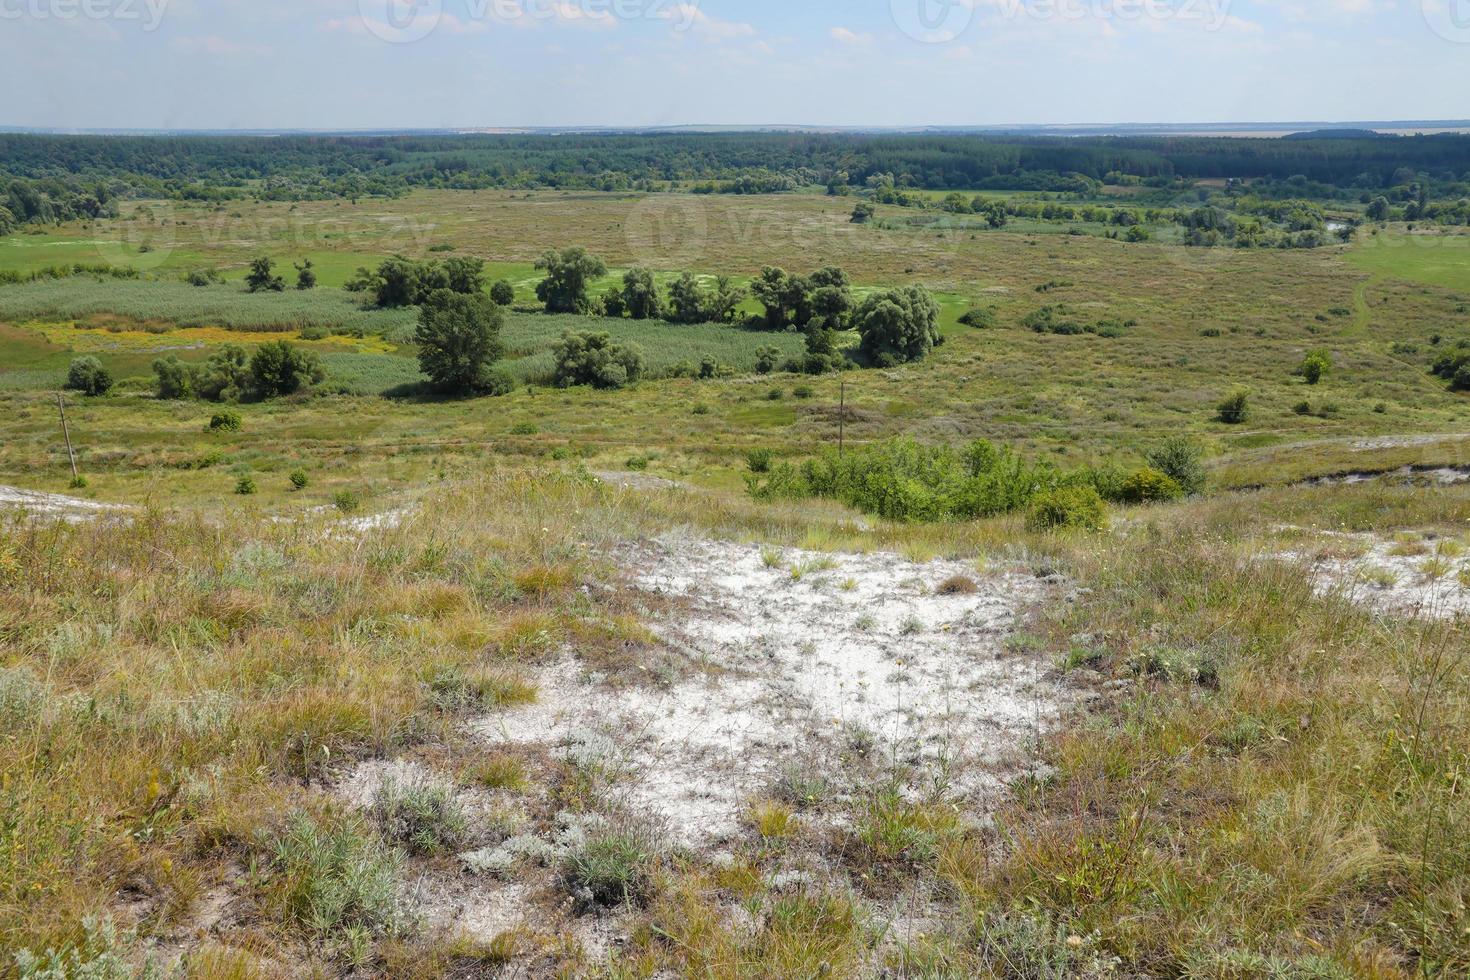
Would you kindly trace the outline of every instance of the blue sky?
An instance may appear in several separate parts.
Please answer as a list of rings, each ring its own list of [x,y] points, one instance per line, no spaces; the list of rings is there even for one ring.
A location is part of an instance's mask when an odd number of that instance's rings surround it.
[[[1470,0],[737,0],[138,0],[0,0],[0,124],[11,126],[153,128],[315,128],[725,124],[944,125],[1453,118],[1470,116]]]

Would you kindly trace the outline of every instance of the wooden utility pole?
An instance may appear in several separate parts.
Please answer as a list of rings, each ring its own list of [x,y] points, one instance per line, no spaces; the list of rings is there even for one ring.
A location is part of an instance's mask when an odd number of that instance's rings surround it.
[[[839,430],[839,457],[845,456],[845,379],[842,379],[840,387]]]
[[[70,438],[64,407],[64,396],[58,391],[58,407],[64,436],[68,453],[74,485],[79,479],[79,475],[74,450]]]

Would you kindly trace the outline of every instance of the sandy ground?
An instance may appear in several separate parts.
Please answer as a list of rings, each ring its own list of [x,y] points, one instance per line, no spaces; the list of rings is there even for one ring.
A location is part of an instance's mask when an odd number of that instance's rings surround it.
[[[1341,594],[1351,602],[1387,615],[1447,619],[1470,616],[1470,544],[1462,539],[1443,537],[1430,533],[1407,533],[1388,538],[1379,535],[1322,532],[1310,543],[1271,556],[1279,559],[1299,562],[1309,569],[1319,594]]]
[[[14,508],[38,515],[60,517],[67,520],[83,520],[111,513],[118,513],[128,509],[120,505],[103,503],[62,495],[22,489],[10,486],[0,486],[0,508]]]

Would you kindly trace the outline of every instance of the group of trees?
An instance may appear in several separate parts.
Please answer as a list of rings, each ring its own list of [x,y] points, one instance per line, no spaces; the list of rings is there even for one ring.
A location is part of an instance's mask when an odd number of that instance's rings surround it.
[[[262,256],[253,260],[245,281],[248,292],[282,292],[287,287],[284,278],[274,273],[274,262],[268,257]],[[308,259],[294,265],[297,275],[295,288],[302,291],[314,289],[317,284],[317,277],[312,261]],[[206,270],[190,274],[188,281],[195,285],[207,285],[213,281],[218,281],[218,274]]]
[[[158,397],[166,399],[194,398],[216,402],[265,399],[289,395],[324,381],[325,372],[316,354],[283,340],[263,344],[250,355],[239,345],[227,344],[213,352],[203,364],[188,363],[171,354],[153,362]]]
[[[343,288],[353,292],[370,293],[374,306],[392,308],[423,305],[434,292],[443,291],[465,295],[479,295],[485,288],[484,260],[470,257],[454,257],[444,260],[413,260],[398,255],[383,261],[374,271],[361,266]],[[514,299],[514,291],[508,282],[496,282],[491,291],[492,298],[498,305],[509,305]]]
[[[700,192],[767,193],[825,184],[834,195],[883,182],[896,195],[906,190],[1001,189],[1089,194],[1103,181],[1155,186],[1204,177],[1270,181],[1331,189],[1390,191],[1422,176],[1439,188],[1463,182],[1470,169],[1470,135],[1387,137],[1371,133],[1312,134],[1280,140],[1166,136],[1131,137],[962,134],[706,133],[531,135],[491,134],[419,134],[388,136],[168,136],[94,137],[0,133],[0,176],[36,182],[57,181],[80,192],[75,212],[100,216],[118,194],[196,200],[260,199],[291,200],[397,195],[417,187],[475,189],[492,187],[627,190],[683,185]],[[0,202],[19,223],[37,219],[17,213],[0,187]],[[45,191],[54,206],[72,193]]]

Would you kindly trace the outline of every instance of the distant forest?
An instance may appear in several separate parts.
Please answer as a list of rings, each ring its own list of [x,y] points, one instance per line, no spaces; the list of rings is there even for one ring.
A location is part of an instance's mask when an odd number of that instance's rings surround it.
[[[0,133],[0,202],[15,223],[105,213],[111,200],[132,196],[203,200],[258,199],[289,200],[400,195],[414,188],[536,188],[644,190],[670,186],[706,193],[766,193],[824,184],[836,194],[884,183],[921,190],[991,189],[1084,192],[1102,183],[1131,183],[1165,187],[1180,180],[1228,178],[1309,184],[1331,195],[1356,196],[1416,182],[1453,195],[1470,179],[1470,136],[1454,134],[1406,137],[1337,132],[1280,139],[1208,137],[1001,137],[970,135],[860,135],[759,133],[599,135],[329,136],[66,136]],[[53,214],[17,213],[39,206],[53,208]]]

